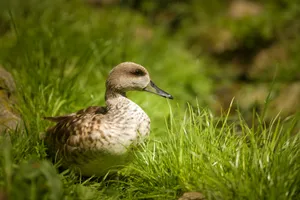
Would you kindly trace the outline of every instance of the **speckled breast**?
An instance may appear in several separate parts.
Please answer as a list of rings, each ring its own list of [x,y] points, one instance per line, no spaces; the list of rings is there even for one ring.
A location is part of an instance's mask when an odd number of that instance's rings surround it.
[[[145,136],[149,135],[150,129],[150,120],[146,113],[136,104],[130,100],[121,101],[109,110],[101,126],[101,130],[95,130],[91,135],[101,139],[95,139],[96,145],[91,152],[83,157],[85,158],[79,158],[79,160],[83,159],[79,165],[74,165],[75,168],[78,168],[81,173],[87,175],[104,175],[109,170],[113,170],[128,162],[132,154],[131,147],[136,145],[144,140]]]
[[[147,114],[136,104],[128,99],[121,101],[111,108],[110,109],[105,120],[105,124],[102,128],[104,135],[111,138],[111,142],[112,148],[108,148],[115,153],[121,153],[127,150],[125,149],[133,144],[138,144],[143,138],[149,134],[150,130],[150,120]]]

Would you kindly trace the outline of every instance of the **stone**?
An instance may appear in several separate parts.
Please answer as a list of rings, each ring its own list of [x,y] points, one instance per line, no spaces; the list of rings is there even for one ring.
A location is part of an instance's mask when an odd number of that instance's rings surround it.
[[[183,194],[178,200],[204,200],[205,198],[203,194],[199,192],[187,192]]]
[[[13,78],[11,74],[4,69],[4,68],[0,66],[0,88],[1,90],[5,89],[8,94],[13,94],[15,92],[16,88],[16,86]]]
[[[271,114],[274,116],[280,113],[281,116],[286,117],[300,111],[300,83],[299,81],[293,83],[282,86],[279,92],[279,95],[271,102],[270,109],[272,112]]]
[[[260,83],[262,84],[241,84],[241,88],[235,93],[236,101],[239,106],[239,108],[243,110],[244,111],[251,111],[252,113],[253,107],[253,106],[257,106],[261,109],[264,105],[264,103],[268,96],[269,92],[270,92],[267,84]]]
[[[240,19],[246,17],[251,17],[259,15],[264,11],[263,6],[257,2],[255,2],[244,0],[236,0],[231,3],[228,10],[228,14],[231,18],[236,19]]]
[[[6,192],[4,190],[0,189],[0,200],[8,200],[8,196]]]
[[[272,80],[274,77],[276,69],[276,66],[283,68],[283,67],[288,68],[287,62],[289,58],[287,49],[281,44],[275,44],[270,47],[260,50],[256,55],[253,60],[250,70],[248,71],[248,75],[251,79],[255,79]],[[281,65],[284,64],[286,65]]]
[[[19,117],[17,112],[15,111],[14,106],[16,103],[15,93],[16,91],[16,87],[15,83],[11,74],[4,69],[4,68],[0,67],[0,134],[7,131],[13,131],[17,129],[21,124],[21,118]]]

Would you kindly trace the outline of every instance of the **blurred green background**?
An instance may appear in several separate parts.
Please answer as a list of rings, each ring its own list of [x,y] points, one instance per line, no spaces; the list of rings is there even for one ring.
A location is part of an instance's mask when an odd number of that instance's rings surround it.
[[[179,104],[189,102],[193,105],[197,100],[201,106],[208,106],[215,114],[227,109],[233,97],[241,112],[246,116],[254,110],[260,113],[265,105],[265,101],[268,96],[270,101],[269,118],[280,112],[286,117],[300,110],[300,61],[299,56],[300,44],[300,2],[291,0],[257,1],[231,0],[224,1],[216,0],[207,1],[187,0],[182,1],[110,0],[62,1],[38,1],[34,0],[24,1],[12,0],[14,1],[1,1],[0,32],[0,60],[2,65],[16,76],[32,72],[35,76],[33,87],[67,77],[75,79],[81,75],[79,69],[88,72],[88,82],[78,83],[77,90],[90,86],[103,90],[103,83],[108,72],[115,65],[123,61],[133,61],[141,64],[148,68],[154,81],[161,87],[173,94]],[[86,98],[96,94],[87,93]],[[40,76],[46,72],[48,76]],[[142,103],[147,104],[145,98]],[[57,67],[61,70],[52,70]]]
[[[88,200],[92,196],[99,196],[98,188],[104,186],[98,182],[88,182],[89,188],[84,181],[78,184],[78,177],[64,173],[59,174],[50,162],[46,160],[45,147],[37,137],[51,124],[42,120],[42,116],[51,116],[69,113],[91,105],[104,105],[105,80],[112,67],[124,61],[132,61],[143,65],[149,70],[152,80],[160,87],[174,96],[174,101],[168,101],[152,94],[138,93],[133,92],[128,95],[148,113],[152,121],[152,134],[162,135],[167,132],[165,122],[170,116],[170,107],[177,108],[173,113],[179,123],[188,103],[193,107],[208,108],[204,113],[213,113],[215,117],[228,109],[231,101],[235,99],[231,112],[233,119],[238,118],[236,108],[247,121],[251,122],[254,111],[270,122],[278,113],[284,118],[300,112],[300,0],[212,0],[208,1],[194,0],[62,0],[0,0],[0,65],[12,74],[16,85],[8,75],[0,70],[0,113],[6,123],[5,116],[24,121],[24,130],[10,137],[11,145],[4,137],[0,137],[1,164],[0,177],[0,199],[6,199],[5,193],[9,193],[16,200],[28,195],[28,199],[58,199],[65,195],[67,200],[84,195]],[[175,193],[180,190],[175,176]],[[256,177],[254,184],[260,182],[260,177]],[[123,190],[122,184],[118,190]],[[285,169],[278,165],[278,169]],[[156,187],[161,189],[161,184]]]

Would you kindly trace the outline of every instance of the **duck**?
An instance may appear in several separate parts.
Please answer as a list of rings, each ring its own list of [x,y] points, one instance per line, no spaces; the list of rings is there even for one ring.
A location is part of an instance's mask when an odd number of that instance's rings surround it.
[[[70,169],[84,176],[103,176],[107,174],[116,172],[129,161],[133,150],[138,146],[149,136],[150,130],[150,118],[141,107],[125,96],[128,91],[144,91],[156,94],[167,99],[173,99],[173,96],[156,86],[150,78],[148,71],[142,65],[132,62],[123,62],[114,67],[110,72],[106,81],[105,102],[106,106],[91,106],[73,113],[62,116],[48,117],[44,117],[44,119],[57,123],[45,131],[44,142],[47,147],[49,154],[56,162],[60,162],[63,168]]]

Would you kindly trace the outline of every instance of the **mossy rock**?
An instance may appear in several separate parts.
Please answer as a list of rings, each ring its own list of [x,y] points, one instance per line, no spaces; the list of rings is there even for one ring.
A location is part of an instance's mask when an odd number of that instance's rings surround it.
[[[5,70],[5,69],[0,67],[0,133],[2,133],[11,130],[13,131],[17,129],[21,124],[21,119],[18,115],[18,114],[14,108],[14,106],[16,102],[15,95],[16,87],[13,78],[10,73]]]

